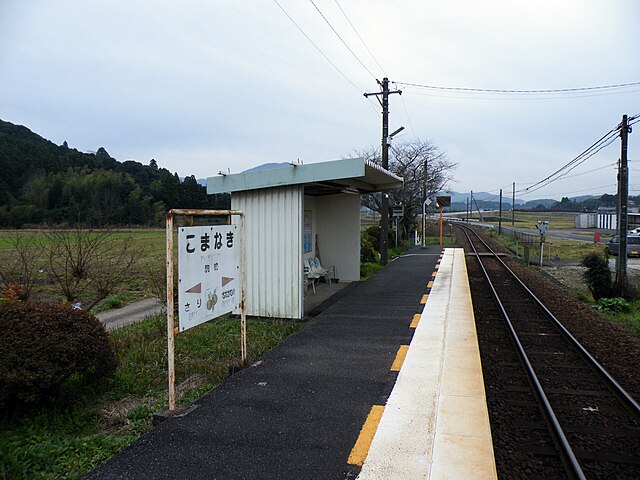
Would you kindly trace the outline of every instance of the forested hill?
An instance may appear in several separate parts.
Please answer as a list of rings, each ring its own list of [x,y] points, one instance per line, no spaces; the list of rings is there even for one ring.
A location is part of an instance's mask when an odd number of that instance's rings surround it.
[[[177,174],[158,166],[155,160],[151,159],[148,165],[133,161],[120,162],[112,158],[102,146],[94,153],[84,153],[69,147],[66,142],[59,146],[43,138],[25,127],[0,120],[0,227],[21,227],[29,225],[55,224],[103,226],[107,225],[124,226],[142,225],[147,226],[160,225],[168,208],[229,208],[229,195],[206,195],[206,188],[198,184],[194,176],[187,176],[181,181]]]

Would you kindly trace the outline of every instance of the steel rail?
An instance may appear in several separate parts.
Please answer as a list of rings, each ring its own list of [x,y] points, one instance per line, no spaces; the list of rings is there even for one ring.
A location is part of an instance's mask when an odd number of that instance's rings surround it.
[[[550,432],[556,444],[560,451],[562,462],[571,478],[586,480],[586,477],[574,453],[542,387],[523,347],[516,333],[512,323],[481,259],[474,244],[467,232],[466,228],[462,228],[483,272],[492,292],[503,317],[511,338],[516,348],[517,353],[525,369],[529,381],[532,387],[534,394],[540,403],[543,415],[547,421]],[[491,250],[485,243],[485,245],[494,256],[499,259],[496,253]]]
[[[527,294],[545,313],[552,321],[562,334],[580,353],[594,370],[602,377],[612,390],[615,395],[640,419],[640,405],[603,367],[582,345],[538,298],[506,264],[488,245],[476,232],[471,229],[474,234],[483,244],[498,260],[521,286]]]

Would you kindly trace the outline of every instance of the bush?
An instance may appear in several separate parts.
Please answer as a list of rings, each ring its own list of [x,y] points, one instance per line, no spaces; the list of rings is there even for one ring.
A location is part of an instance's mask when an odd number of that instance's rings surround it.
[[[104,327],[93,315],[81,310],[74,310],[68,307],[10,301],[0,302],[0,366],[0,405],[36,404],[46,398],[50,400],[70,376],[78,374],[86,381],[94,381],[110,375],[116,370],[116,360],[114,352]]]
[[[361,280],[365,280],[369,278],[383,268],[379,263],[362,263],[360,268],[360,272]]]
[[[612,288],[611,272],[609,266],[607,256],[593,252],[586,255],[581,262],[582,266],[587,269],[583,276],[588,287],[596,301],[602,298],[611,296]]]
[[[619,297],[613,298],[602,298],[598,300],[596,304],[596,308],[601,311],[616,313],[629,313],[632,309],[632,305],[628,301],[623,298]]]
[[[371,242],[376,251],[378,251],[380,242],[381,230],[381,226],[370,226],[364,230],[364,234],[370,237]],[[392,245],[394,240],[394,234],[391,227],[388,232],[388,245]]]
[[[369,262],[373,263],[377,261],[375,248],[372,242],[372,238],[365,233],[361,234],[360,257],[361,263],[365,263]]]

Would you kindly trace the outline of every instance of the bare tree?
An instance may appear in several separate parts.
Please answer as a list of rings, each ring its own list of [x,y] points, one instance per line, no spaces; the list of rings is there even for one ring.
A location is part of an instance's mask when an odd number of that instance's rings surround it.
[[[0,280],[3,290],[14,290],[19,300],[26,301],[31,297],[33,290],[37,283],[44,279],[44,269],[46,262],[43,257],[44,247],[35,235],[21,232],[17,232],[13,235],[6,238],[10,247],[0,251]]]
[[[84,309],[89,310],[113,292],[131,276],[140,258],[141,250],[134,245],[132,235],[121,235],[109,229],[101,231],[77,229],[71,230],[53,230],[47,234],[47,242],[50,246],[48,253],[48,272],[67,302],[72,303],[82,298],[88,301]]]
[[[449,160],[444,152],[440,151],[437,146],[427,140],[417,139],[413,141],[398,142],[390,147],[389,170],[404,179],[404,186],[402,190],[389,192],[390,204],[399,203],[404,206],[403,224],[407,227],[416,222],[416,218],[421,212],[424,199],[431,198],[437,193],[443,191],[453,178],[453,171],[457,167],[456,163]],[[382,193],[376,193],[362,196],[362,204],[374,211],[381,212]],[[381,164],[380,148],[370,148],[370,150],[356,151],[355,154],[379,165]]]

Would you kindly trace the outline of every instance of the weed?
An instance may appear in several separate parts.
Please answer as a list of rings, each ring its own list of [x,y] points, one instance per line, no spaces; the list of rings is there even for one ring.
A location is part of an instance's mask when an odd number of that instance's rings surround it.
[[[633,309],[632,305],[623,298],[619,297],[613,298],[601,298],[597,301],[595,305],[598,310],[607,312],[616,313],[630,313]]]
[[[380,270],[383,268],[379,263],[368,262],[364,262],[366,263],[361,263],[360,272],[361,280],[365,280],[371,277]]]

